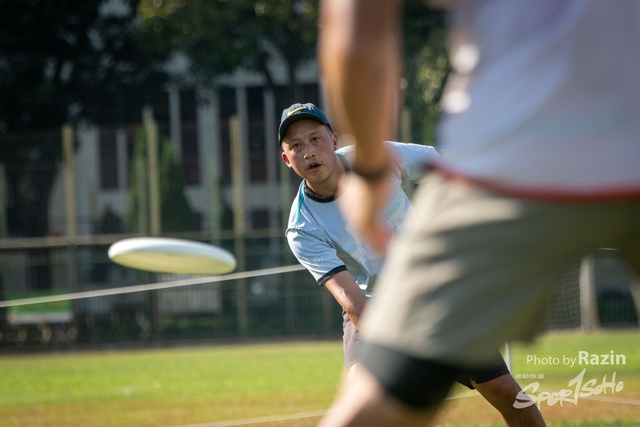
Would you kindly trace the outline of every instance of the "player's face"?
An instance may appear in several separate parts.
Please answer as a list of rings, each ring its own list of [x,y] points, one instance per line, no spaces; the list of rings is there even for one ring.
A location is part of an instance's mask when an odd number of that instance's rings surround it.
[[[313,120],[300,120],[290,125],[284,136],[282,145],[283,151],[282,160],[310,185],[321,184],[334,175],[337,158],[334,151],[339,147],[337,133],[332,133],[327,126]]]

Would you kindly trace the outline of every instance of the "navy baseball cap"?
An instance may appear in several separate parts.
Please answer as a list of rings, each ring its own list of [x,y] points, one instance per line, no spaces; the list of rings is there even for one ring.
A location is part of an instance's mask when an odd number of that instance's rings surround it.
[[[307,119],[316,121],[327,126],[331,129],[331,126],[325,114],[317,107],[311,103],[300,104],[299,102],[282,111],[281,121],[278,132],[278,140],[280,145],[284,136],[289,126],[294,122]]]

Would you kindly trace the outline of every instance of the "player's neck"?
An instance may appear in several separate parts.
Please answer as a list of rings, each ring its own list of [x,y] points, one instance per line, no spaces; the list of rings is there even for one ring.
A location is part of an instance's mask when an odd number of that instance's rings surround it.
[[[307,189],[314,193],[318,198],[328,198],[335,197],[338,189],[338,186],[345,172],[345,168],[342,162],[336,154],[335,165],[331,174],[324,181],[320,182],[310,183],[307,179],[305,182]]]

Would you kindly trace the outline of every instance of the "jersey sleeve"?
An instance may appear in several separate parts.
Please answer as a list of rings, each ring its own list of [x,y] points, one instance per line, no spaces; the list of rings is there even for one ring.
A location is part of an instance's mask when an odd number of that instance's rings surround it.
[[[337,255],[337,251],[325,240],[321,236],[317,236],[303,230],[293,228],[287,230],[286,236],[291,250],[297,259],[314,277],[318,284],[323,285],[325,281],[329,279],[339,272],[347,270],[346,266]]]
[[[402,181],[409,181],[416,182],[422,179],[426,174],[428,165],[432,163],[439,158],[439,153],[434,147],[425,145],[395,142],[387,140],[386,144],[389,150],[394,154],[399,166]]]

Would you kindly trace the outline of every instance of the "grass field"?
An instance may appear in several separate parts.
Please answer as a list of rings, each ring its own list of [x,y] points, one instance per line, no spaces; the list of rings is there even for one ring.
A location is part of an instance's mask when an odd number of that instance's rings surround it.
[[[100,352],[86,352],[0,357],[0,426],[182,426],[198,424],[210,427],[238,426],[303,427],[316,425],[320,415],[331,403],[342,373],[341,342],[319,342]],[[546,391],[576,388],[568,384],[586,368],[583,379],[583,395],[575,403],[544,401],[539,406],[550,426],[576,427],[597,426],[640,426],[640,331],[628,331],[587,335],[557,334],[545,336],[533,346],[512,346],[514,372],[523,388],[538,383],[533,396],[542,397]],[[477,395],[451,400],[445,405],[438,422],[440,426],[479,426],[502,425],[496,411]],[[626,365],[564,365],[564,358],[577,358],[581,350],[591,354],[624,355]],[[616,383],[597,395],[584,388],[610,382],[615,372]],[[452,396],[469,395],[468,390],[460,386],[453,389]],[[550,358],[551,364],[542,364],[542,358]]]

